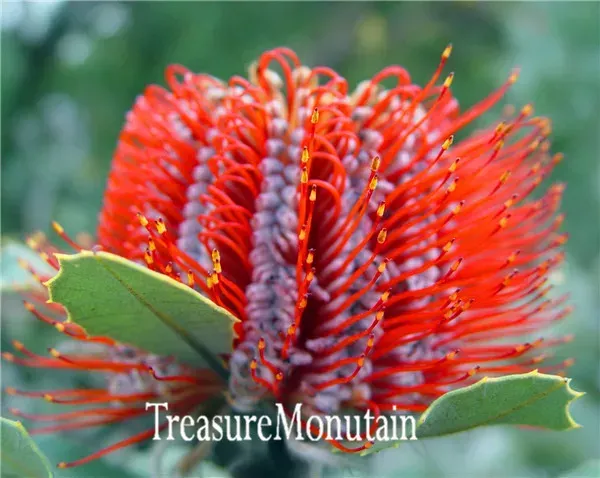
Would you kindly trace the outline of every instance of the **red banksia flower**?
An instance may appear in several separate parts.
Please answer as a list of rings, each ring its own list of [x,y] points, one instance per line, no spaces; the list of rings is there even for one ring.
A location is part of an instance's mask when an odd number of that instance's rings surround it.
[[[46,397],[51,402],[90,405],[85,411],[29,418],[59,422],[38,432],[50,432],[125,421],[145,414],[144,402],[159,398],[169,401],[171,412],[185,413],[226,388],[235,407],[248,410],[265,397],[291,408],[300,401],[308,413],[332,414],[342,409],[421,412],[439,395],[486,375],[563,369],[568,363],[539,366],[549,355],[547,349],[568,338],[544,340],[538,332],[569,314],[563,298],[549,298],[549,275],[562,261],[559,206],[564,186],[555,185],[534,200],[529,198],[562,156],[549,156],[549,120],[532,116],[532,107],[506,112],[502,121],[456,142],[453,135],[497,104],[517,77],[514,72],[497,91],[462,113],[450,90],[453,76],[440,76],[451,50],[448,46],[430,81],[423,88],[413,84],[405,69],[392,65],[350,91],[346,80],[327,67],[305,67],[291,50],[282,48],[264,53],[251,67],[248,79],[236,76],[226,82],[173,65],[166,69],[167,89],[151,85],[136,102],[120,135],[97,229],[98,246],[189,284],[240,319],[228,361],[229,384],[224,386],[210,370],[196,370],[115,342],[108,337],[89,337],[77,325],[63,322],[61,306],[33,297],[26,305],[37,317],[91,348],[83,354],[67,354],[52,349],[50,357],[38,356],[15,344],[22,357],[5,353],[5,358],[25,365],[97,371],[108,377],[105,389],[11,393]],[[126,445],[152,437],[153,428],[68,465],[81,464]],[[55,269],[54,249],[36,235],[29,241]],[[334,446],[355,452],[371,446],[367,442],[351,450],[336,442]],[[79,247],[57,226],[59,234],[75,249]],[[521,337],[531,334],[539,337],[527,342]]]

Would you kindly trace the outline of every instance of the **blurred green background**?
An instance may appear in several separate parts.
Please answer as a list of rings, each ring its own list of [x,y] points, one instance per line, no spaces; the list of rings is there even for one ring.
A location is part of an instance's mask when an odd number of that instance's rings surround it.
[[[513,66],[521,66],[521,77],[507,99],[518,107],[532,101],[537,113],[552,118],[554,151],[564,151],[565,157],[550,179],[568,183],[563,208],[567,215],[564,228],[570,233],[567,265],[553,280],[570,293],[576,312],[560,328],[577,334],[576,340],[557,353],[578,360],[569,372],[575,388],[588,393],[571,408],[576,419],[584,428],[564,433],[539,432],[493,427],[454,437],[420,442],[376,455],[370,476],[451,477],[558,477],[599,476],[600,434],[599,253],[600,197],[600,2],[507,3],[500,2],[388,3],[326,3],[50,2],[30,3],[10,1],[2,3],[1,153],[2,157],[1,223],[4,242],[23,239],[24,234],[40,229],[47,232],[51,219],[57,219],[69,232],[93,232],[112,153],[126,112],[147,83],[162,83],[164,66],[172,62],[224,78],[245,72],[247,66],[264,50],[281,44],[294,48],[307,65],[325,64],[336,69],[353,84],[396,62],[407,68],[416,83],[424,84],[437,65],[440,53],[449,41],[455,46],[447,70],[456,72],[452,90],[464,108],[474,103],[502,83]],[[54,343],[57,334],[24,315],[19,299],[3,293],[2,310],[2,349],[15,337],[40,352]],[[82,469],[58,473],[62,477],[108,477],[149,476],[148,448],[128,450]],[[115,440],[117,431],[108,429],[95,434],[86,433],[60,437],[40,437],[38,441],[53,463],[78,458],[102,440]],[[39,373],[2,364],[2,383],[22,388],[55,389],[88,379],[47,372]],[[21,278],[11,257],[2,257],[3,282]],[[48,408],[48,404],[24,400],[19,407],[30,412]],[[5,407],[17,404],[13,397],[2,396],[2,415],[9,416]],[[353,471],[339,472],[337,476],[359,476]],[[203,476],[218,476],[214,469]]]

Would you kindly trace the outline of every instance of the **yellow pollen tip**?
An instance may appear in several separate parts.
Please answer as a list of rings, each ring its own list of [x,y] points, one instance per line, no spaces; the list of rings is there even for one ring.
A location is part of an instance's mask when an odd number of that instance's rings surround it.
[[[306,264],[312,264],[314,260],[314,252],[310,251],[309,251],[308,255],[307,253]]]
[[[254,359],[253,359],[250,364],[250,368],[253,370],[256,370],[257,366],[257,361]]]
[[[34,309],[34,305],[28,302],[24,302],[24,308],[30,312],[32,312]]]
[[[452,134],[450,137],[446,139],[442,145],[442,149],[444,150],[448,150],[453,143],[454,137]]]
[[[508,179],[511,174],[511,171],[507,170],[501,175],[500,180],[500,181],[503,185]]]
[[[447,60],[450,56],[453,48],[451,44],[449,44],[444,50],[442,54],[442,58],[443,60]]]
[[[259,338],[258,346],[259,350],[264,350],[266,348],[266,344],[264,339],[262,337],[260,340]]]
[[[371,181],[369,185],[369,189],[370,191],[374,191],[375,190],[377,186],[378,180],[377,176],[374,176]]]
[[[54,326],[56,329],[57,330],[62,333],[65,331],[66,327],[61,323],[56,323]]]
[[[187,273],[187,282],[189,287],[193,287],[195,283],[194,277],[192,273],[189,270]]]
[[[284,377],[282,372],[278,372],[275,377],[277,381],[282,381]]]
[[[52,402],[54,399],[52,395],[48,394],[44,394],[43,396],[44,400],[49,401],[47,402]]]
[[[56,233],[59,234],[59,235],[64,233],[64,229],[63,228],[58,222],[54,221],[52,221],[52,226]]]
[[[526,104],[522,109],[521,114],[525,116],[530,116],[533,112],[533,106],[530,104]]]
[[[160,217],[156,222],[156,229],[158,233],[162,235],[163,234],[166,232],[166,227],[163,220]]]
[[[28,247],[32,249],[37,249],[39,245],[38,241],[31,237],[27,237],[25,242]]]
[[[383,310],[376,312],[376,316],[375,318],[378,322],[382,320],[383,320],[384,316],[384,312]]]
[[[449,187],[448,186],[447,192],[450,193],[454,192],[456,188],[456,180],[454,180]]]
[[[56,349],[52,348],[49,351],[50,355],[55,358],[59,358],[61,355]]]
[[[377,242],[382,245],[385,241],[387,237],[387,230],[386,228],[382,228],[378,234],[377,238]]]
[[[505,228],[507,226],[508,222],[508,216],[504,216],[506,217],[501,218],[499,222],[499,226],[502,228]]]
[[[39,253],[40,258],[45,261],[48,261],[49,257],[47,253],[43,252]]]
[[[211,253],[211,257],[213,261],[220,261],[220,255],[219,251],[215,248],[216,249],[213,249]]]
[[[449,360],[454,360],[458,355],[458,351],[452,351],[446,355],[446,359]]]
[[[314,108],[313,112],[311,116],[311,122],[313,125],[318,123],[319,119],[319,112],[317,108]]]
[[[496,126],[495,133],[496,135],[500,134],[504,132],[506,128],[506,124],[505,122],[501,122]]]
[[[146,250],[145,255],[146,256],[144,256],[147,263],[148,264],[150,265],[153,264],[154,261],[151,252],[148,250]]]
[[[386,268],[387,262],[386,263],[385,261],[378,265],[378,271],[379,273],[383,273],[384,272]]]
[[[208,288],[210,289],[212,288],[214,284],[213,283],[210,274],[206,279],[206,283]]]
[[[298,236],[298,239],[301,241],[305,240],[306,236],[306,227],[304,226],[303,225]]]
[[[460,158],[457,158],[451,165],[448,170],[449,173],[453,173],[456,171],[458,164],[460,160]]]
[[[513,84],[518,80],[519,76],[519,70],[514,70],[511,74],[508,79],[508,83],[511,84]]]
[[[61,462],[56,466],[60,469],[64,469],[67,468],[67,464],[65,462]]]
[[[211,275],[211,279],[213,284],[215,285],[219,284],[219,277],[217,273],[215,272],[214,271]]]
[[[311,282],[314,278],[314,273],[312,270],[308,272],[306,276],[306,280],[307,282]]]
[[[308,182],[308,172],[305,166],[302,170],[301,175],[301,183],[303,184],[307,184]]]
[[[391,292],[390,290],[386,290],[381,296],[381,301],[385,303],[389,299]]]
[[[451,85],[453,81],[454,75],[454,73],[450,73],[445,80],[443,84],[444,88],[449,88]]]
[[[306,297],[303,297],[300,301],[298,305],[299,310],[300,309],[302,309],[306,308],[307,304],[307,300]]]
[[[221,274],[222,272],[222,267],[220,261],[214,261],[213,264],[214,269],[217,274]]]
[[[372,348],[374,344],[374,338],[372,337],[370,337],[367,343],[367,347],[370,348]]]
[[[301,162],[304,164],[308,163],[309,159],[310,159],[310,155],[307,147],[305,146],[303,149],[301,157]]]
[[[443,252],[447,253],[450,251],[454,241],[454,239],[452,239],[445,244],[443,248]]]
[[[364,357],[360,357],[357,361],[357,365],[360,367],[363,367],[364,363]]]
[[[315,185],[313,185],[310,192],[309,199],[311,202],[315,202],[316,200],[316,196],[317,186]]]
[[[385,202],[381,202],[378,207],[377,212],[377,216],[381,218],[382,217],[383,217],[385,210]]]
[[[149,222],[148,220],[143,214],[139,213],[137,214],[140,224],[144,227],[146,227],[147,226]]]
[[[148,248],[150,251],[154,251],[156,250],[156,246],[152,238],[149,238],[148,241]]]
[[[372,160],[371,166],[371,170],[374,172],[378,171],[379,168],[381,163],[381,160],[379,156],[375,156]]]
[[[452,210],[452,213],[455,215],[459,213],[462,208],[462,203],[458,203]]]

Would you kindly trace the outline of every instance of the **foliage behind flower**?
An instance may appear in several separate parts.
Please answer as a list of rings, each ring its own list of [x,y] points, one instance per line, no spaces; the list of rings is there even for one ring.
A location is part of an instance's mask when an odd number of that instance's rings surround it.
[[[537,200],[527,199],[561,158],[549,155],[550,122],[533,116],[530,105],[459,142],[452,136],[498,103],[517,75],[513,73],[497,91],[462,113],[451,93],[452,74],[439,81],[451,47],[447,47],[430,81],[422,88],[413,84],[406,70],[391,65],[350,91],[346,81],[328,67],[304,67],[293,52],[282,48],[267,52],[250,68],[249,79],[234,77],[226,82],[173,65],[165,72],[169,90],[151,85],[136,102],[121,133],[107,187],[97,233],[98,246],[188,284],[240,319],[227,361],[230,377],[226,386],[211,372],[119,344],[109,337],[89,337],[81,327],[64,321],[62,308],[31,297],[25,307],[63,333],[94,346],[87,355],[66,355],[54,349],[50,358],[38,356],[15,344],[24,357],[4,356],[25,365],[97,371],[107,375],[107,389],[13,393],[45,397],[53,402],[107,406],[53,417],[61,424],[41,429],[46,432],[125,421],[145,414],[144,401],[157,398],[167,399],[178,413],[186,413],[227,388],[235,407],[246,411],[265,398],[292,406],[299,401],[314,413],[331,414],[344,409],[421,412],[435,398],[482,375],[516,373],[538,368],[548,354],[539,352],[565,339],[525,341],[518,337],[535,332],[568,314],[563,298],[549,298],[548,274],[564,259],[560,248],[567,238],[558,232],[563,216],[557,216],[563,185],[554,185]],[[153,428],[66,466],[83,463],[121,447],[153,436]],[[29,242],[56,269],[55,249],[37,236]],[[80,248],[57,225],[57,231],[72,248]],[[359,451],[371,446],[369,442],[352,449],[333,443],[345,451]],[[561,370],[564,364],[544,365],[541,370]]]

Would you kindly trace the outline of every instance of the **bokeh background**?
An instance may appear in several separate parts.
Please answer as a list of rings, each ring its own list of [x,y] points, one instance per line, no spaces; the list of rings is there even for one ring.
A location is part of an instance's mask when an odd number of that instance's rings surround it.
[[[571,408],[583,428],[565,433],[540,432],[503,428],[481,429],[464,435],[409,444],[376,456],[369,476],[444,477],[559,477],[600,476],[599,312],[600,90],[600,2],[588,2],[300,3],[82,2],[78,3],[47,1],[36,3],[9,1],[2,3],[1,62],[2,239],[5,246],[34,230],[48,231],[51,219],[57,219],[69,232],[93,232],[114,145],[125,114],[139,92],[149,83],[162,83],[164,66],[172,62],[222,77],[243,73],[262,50],[283,44],[294,48],[307,65],[325,64],[338,70],[354,84],[393,62],[407,67],[416,82],[424,85],[437,64],[441,52],[449,41],[455,46],[447,71],[456,71],[453,90],[463,106],[469,106],[502,83],[513,66],[520,66],[522,75],[506,100],[518,107],[533,101],[537,113],[550,117],[553,123],[553,150],[566,154],[550,180],[567,182],[564,209],[567,215],[564,227],[570,234],[567,265],[552,279],[571,295],[576,311],[560,328],[576,333],[576,339],[558,352],[560,356],[577,358],[569,372],[575,388],[588,393]],[[19,300],[4,289],[9,282],[26,280],[14,261],[14,249],[8,248],[2,253],[2,349],[15,337],[41,352],[57,338],[53,331],[23,314]],[[131,449],[81,469],[57,473],[62,477],[150,477],[149,448]],[[113,429],[37,440],[52,462],[75,459],[103,442],[118,438]],[[2,383],[22,388],[53,389],[89,379],[50,372],[39,373],[2,364]],[[2,415],[9,416],[7,405],[37,412],[51,405],[2,395]],[[223,470],[210,468],[201,476],[227,476]],[[175,446],[167,452],[165,460],[175,459],[181,451]],[[360,476],[359,471],[339,471],[338,476]]]

